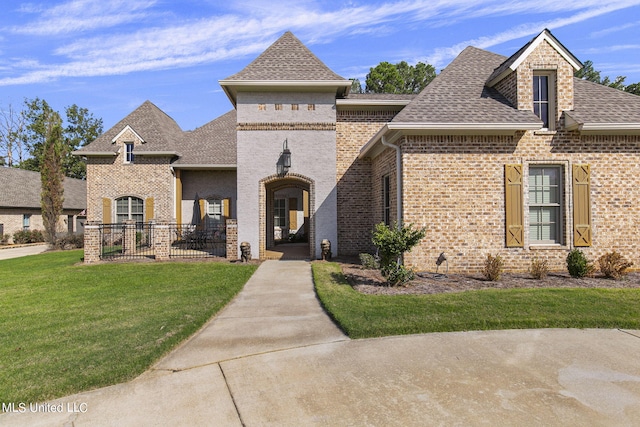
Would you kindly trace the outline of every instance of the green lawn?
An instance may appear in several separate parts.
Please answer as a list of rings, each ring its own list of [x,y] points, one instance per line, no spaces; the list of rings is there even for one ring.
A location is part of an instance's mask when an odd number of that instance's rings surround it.
[[[175,263],[116,263],[88,266],[79,264],[83,251],[46,253],[22,258],[0,261],[0,402],[35,402],[128,380],[137,376],[179,343],[199,329],[207,320],[233,298],[255,270],[257,266],[211,262]]]
[[[469,291],[465,292],[429,295],[399,295],[393,296],[360,294],[348,285],[337,263],[313,263],[313,271],[316,291],[325,309],[347,335],[353,338],[360,338],[433,332],[479,330],[540,328],[617,328],[640,329],[640,289],[516,289]]]

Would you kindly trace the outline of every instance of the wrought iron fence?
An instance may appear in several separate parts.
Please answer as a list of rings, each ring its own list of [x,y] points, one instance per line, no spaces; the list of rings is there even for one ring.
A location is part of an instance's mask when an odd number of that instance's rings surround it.
[[[153,224],[149,223],[122,224],[100,224],[101,253],[100,258],[104,260],[150,258],[154,258],[153,243]]]
[[[216,257],[226,257],[226,228],[224,224],[203,224],[199,225],[191,224],[173,224],[170,226],[171,240],[170,257],[175,258],[193,258]]]

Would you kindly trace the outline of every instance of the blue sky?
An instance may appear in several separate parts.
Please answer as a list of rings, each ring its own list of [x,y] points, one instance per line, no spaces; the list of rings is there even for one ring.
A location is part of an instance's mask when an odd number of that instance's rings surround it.
[[[175,119],[184,130],[194,129],[230,110],[231,106],[217,81],[238,72],[286,31],[290,30],[333,70],[343,77],[364,79],[370,68],[382,61],[427,62],[442,70],[465,47],[471,45],[507,56],[511,55],[543,29],[548,28],[581,61],[591,60],[604,77],[627,76],[626,84],[640,82],[640,0],[521,1],[489,0],[417,0],[411,1],[245,0],[221,2],[216,0],[46,0],[28,2],[4,0],[0,17],[0,108],[21,107],[24,99],[41,98],[62,113],[67,105],[78,104],[104,120],[105,131],[146,100],[151,101]]]

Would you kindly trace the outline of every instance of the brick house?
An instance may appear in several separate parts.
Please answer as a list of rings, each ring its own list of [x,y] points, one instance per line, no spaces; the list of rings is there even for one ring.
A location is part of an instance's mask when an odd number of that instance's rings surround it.
[[[310,258],[318,258],[322,239],[331,240],[334,254],[352,255],[371,250],[371,231],[375,223],[400,221],[427,228],[427,236],[404,260],[416,269],[432,269],[439,252],[447,253],[451,270],[477,271],[488,253],[503,255],[510,270],[526,270],[534,257],[548,259],[552,268],[562,269],[568,250],[580,246],[591,258],[615,249],[638,264],[640,172],[640,97],[572,77],[582,64],[546,29],[509,58],[469,46],[418,95],[349,94],[350,81],[333,73],[289,31],[239,73],[219,82],[235,109],[189,133],[148,101],[78,153],[87,158],[88,190],[88,221],[117,222],[125,219],[189,222],[197,211],[202,218],[237,219],[238,241],[248,241],[261,259],[278,238],[297,233],[308,238]]]
[[[0,237],[6,234],[10,236],[8,243],[12,242],[14,233],[23,230],[37,230],[44,231],[41,204],[41,178],[39,173],[10,167],[0,167],[0,213]],[[63,182],[64,190],[63,212],[58,221],[57,229],[58,233],[83,233],[85,219],[84,214],[87,199],[86,182],[82,180],[70,178],[65,178]]]

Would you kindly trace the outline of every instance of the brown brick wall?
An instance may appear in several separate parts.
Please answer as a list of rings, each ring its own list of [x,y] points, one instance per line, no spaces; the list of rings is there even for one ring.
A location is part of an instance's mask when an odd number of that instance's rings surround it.
[[[363,145],[381,129],[383,125],[392,119],[397,111],[347,111],[338,111],[336,131],[337,144],[336,165],[337,170],[338,236],[338,247],[341,255],[355,255],[362,252],[374,250],[371,241],[371,232],[374,222],[375,207],[372,212],[372,189],[371,162],[369,158],[361,159],[357,158]]]
[[[572,247],[571,164],[586,163],[591,165],[591,202],[593,245],[583,250],[592,261],[606,252],[616,249],[638,266],[640,262],[640,234],[637,226],[640,222],[640,181],[640,136],[580,136],[573,132],[542,133],[528,132],[514,137],[432,136],[411,136],[402,144],[404,185],[403,194],[404,222],[426,227],[427,234],[422,243],[405,258],[407,264],[419,270],[434,270],[436,257],[444,250],[448,255],[450,271],[479,272],[488,253],[501,255],[505,260],[505,268],[509,271],[526,271],[533,257],[548,259],[552,270],[566,270],[566,255]],[[505,248],[504,164],[520,163],[527,171],[530,164],[556,164],[562,166],[564,174],[563,229],[565,238],[562,245],[555,247],[537,247],[528,245],[528,195],[526,179],[524,184],[525,248]]]
[[[102,198],[110,198],[112,202],[112,211],[115,204],[114,199],[125,196],[134,196],[145,200],[150,197],[154,197],[154,213],[155,219],[169,221],[173,219],[173,177],[169,165],[169,158],[150,157],[136,156],[133,164],[123,164],[122,154],[111,158],[89,158],[87,162],[87,221],[102,221]],[[111,218],[115,220],[113,213]]]

